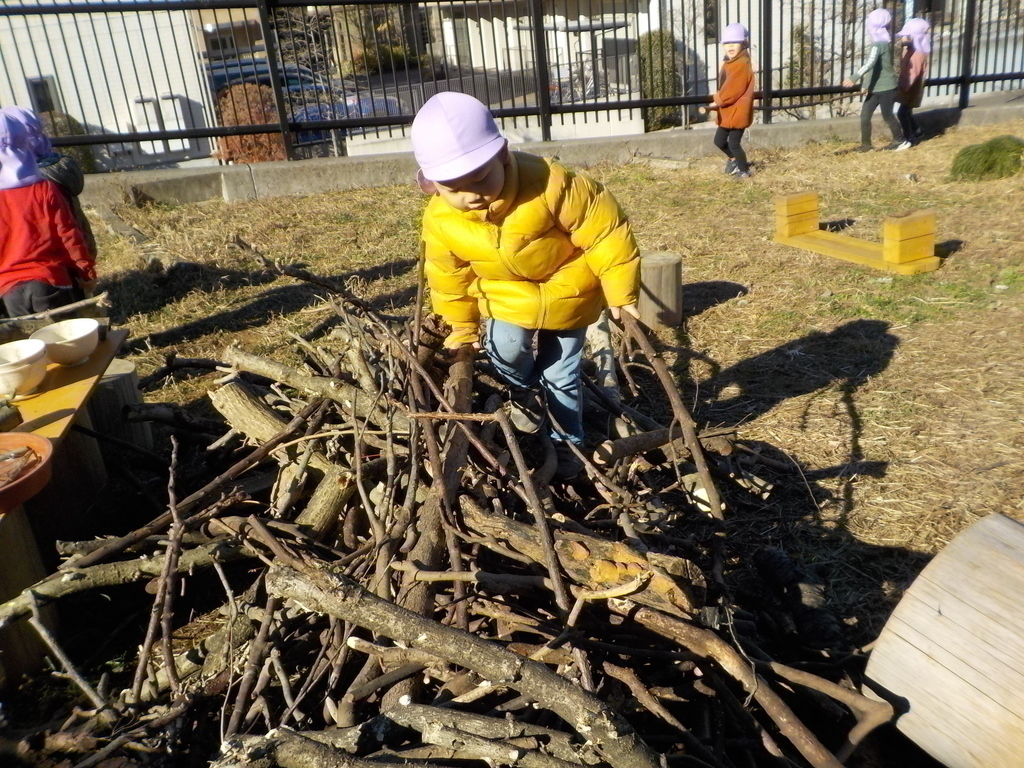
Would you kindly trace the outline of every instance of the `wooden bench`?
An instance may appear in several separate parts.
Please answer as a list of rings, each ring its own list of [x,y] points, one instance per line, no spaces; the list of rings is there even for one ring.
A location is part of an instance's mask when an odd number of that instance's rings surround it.
[[[883,223],[883,239],[881,244],[820,229],[818,195],[812,191],[776,197],[776,242],[870,267],[905,275],[934,271],[941,265],[941,259],[935,255],[936,214],[934,210],[923,210],[900,216],[887,217]]]

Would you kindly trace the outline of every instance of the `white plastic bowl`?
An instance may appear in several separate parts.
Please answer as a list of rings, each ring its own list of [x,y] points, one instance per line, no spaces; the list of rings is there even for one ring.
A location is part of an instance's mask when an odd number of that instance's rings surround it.
[[[26,339],[0,345],[0,396],[24,395],[32,393],[39,385],[45,376],[47,360],[45,356],[46,346],[44,342],[36,339]]]
[[[97,347],[99,322],[92,318],[75,318],[54,323],[31,334],[30,339],[43,341],[46,346],[46,356],[51,362],[68,366],[76,365],[85,361]]]

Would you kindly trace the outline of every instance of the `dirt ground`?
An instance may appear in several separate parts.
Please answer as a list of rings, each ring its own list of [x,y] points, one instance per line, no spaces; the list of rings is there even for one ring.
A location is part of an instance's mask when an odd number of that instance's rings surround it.
[[[997,511],[1024,521],[1024,382],[1024,176],[982,183],[950,182],[947,173],[957,149],[1002,134],[1024,135],[1024,120],[1000,125],[954,129],[907,152],[850,153],[851,146],[827,143],[751,154],[758,174],[747,182],[723,176],[720,159],[593,168],[590,172],[611,187],[633,222],[642,248],[677,251],[683,257],[687,320],[677,334],[663,334],[700,423],[737,427],[740,436],[794,469],[772,476],[780,492],[760,506],[746,505],[731,516],[733,535],[781,545],[795,558],[828,574],[833,609],[858,643],[871,641],[906,585],[934,553],[974,520]],[[315,335],[333,313],[322,296],[308,286],[272,277],[252,254],[231,244],[236,233],[271,260],[300,263],[316,273],[335,277],[385,311],[408,312],[414,291],[421,195],[411,185],[244,203],[124,208],[120,215],[152,238],[146,249],[110,236],[102,237],[101,287],[112,292],[118,321],[132,330],[132,355],[142,376],[160,365],[166,354],[217,358],[226,343],[240,343],[254,352],[290,356],[288,333]],[[774,196],[808,190],[819,191],[823,220],[845,220],[846,233],[878,241],[885,214],[935,207],[943,266],[932,274],[897,277],[773,243]],[[195,404],[200,409],[213,378],[209,375],[173,380],[146,395],[148,400]],[[169,269],[148,271],[145,260],[156,254]]]

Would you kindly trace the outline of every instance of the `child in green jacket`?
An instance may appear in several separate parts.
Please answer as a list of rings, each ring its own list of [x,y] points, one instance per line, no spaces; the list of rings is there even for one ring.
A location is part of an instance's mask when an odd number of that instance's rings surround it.
[[[872,43],[868,50],[866,63],[851,77],[843,81],[843,86],[850,87],[863,80],[867,96],[862,106],[860,121],[861,125],[861,144],[856,151],[864,152],[872,150],[871,137],[871,120],[874,112],[880,105],[883,118],[892,133],[892,143],[885,148],[890,149],[900,148],[904,141],[900,125],[893,112],[897,91],[897,81],[893,65],[893,53],[889,28],[892,18],[888,10],[879,7],[866,16],[866,29]]]

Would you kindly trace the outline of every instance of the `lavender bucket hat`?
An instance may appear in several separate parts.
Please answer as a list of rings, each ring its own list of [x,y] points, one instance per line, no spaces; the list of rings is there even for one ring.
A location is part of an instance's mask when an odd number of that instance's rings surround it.
[[[746,42],[749,37],[749,33],[747,29],[743,24],[736,22],[728,25],[724,28],[719,44],[742,43]]]
[[[13,114],[7,109],[0,111],[0,190],[14,189],[27,186],[41,181],[42,177],[39,173],[34,149],[35,145],[32,132],[21,115]]]
[[[504,149],[506,143],[487,107],[472,96],[455,92],[441,92],[429,99],[418,112],[412,124],[411,138],[415,159],[420,167],[417,176],[421,188],[425,192],[435,192],[434,181],[443,182],[458,179],[481,167]]]
[[[5,114],[9,115],[23,124],[28,132],[28,143],[27,148],[31,149],[38,158],[42,158],[51,154],[53,150],[50,140],[45,134],[42,122],[36,113],[19,106],[11,106],[0,110],[0,114]]]

